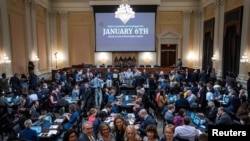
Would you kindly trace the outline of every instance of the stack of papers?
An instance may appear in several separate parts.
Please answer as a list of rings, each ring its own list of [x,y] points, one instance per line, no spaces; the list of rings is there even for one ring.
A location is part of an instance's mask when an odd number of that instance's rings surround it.
[[[52,135],[53,134],[55,135],[59,132],[57,130],[49,130],[48,134]]]
[[[51,124],[50,129],[57,129],[58,127],[58,125],[52,125]]]
[[[54,122],[60,123],[64,121],[64,119],[56,119]]]

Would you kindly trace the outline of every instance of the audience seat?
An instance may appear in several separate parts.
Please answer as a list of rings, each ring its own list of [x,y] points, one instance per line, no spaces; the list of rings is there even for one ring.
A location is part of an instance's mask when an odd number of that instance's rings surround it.
[[[151,68],[151,65],[146,65],[146,68]]]
[[[159,68],[160,66],[156,64],[154,66],[155,68]]]
[[[144,65],[139,65],[140,68],[144,68]]]
[[[107,68],[112,68],[112,65],[107,65]]]

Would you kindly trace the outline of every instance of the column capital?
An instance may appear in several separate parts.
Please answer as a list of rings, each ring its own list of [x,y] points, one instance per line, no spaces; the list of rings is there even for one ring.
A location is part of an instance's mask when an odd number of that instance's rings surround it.
[[[66,19],[68,16],[68,11],[60,11],[59,13],[62,19]]]
[[[34,9],[36,8],[37,4],[38,3],[34,0],[31,0],[31,8]]]
[[[190,20],[190,15],[191,11],[183,11],[183,14],[182,12],[184,20]]]
[[[58,14],[58,12],[56,11],[48,11],[47,13],[51,18],[55,18]]]
[[[220,0],[220,7],[225,7],[225,0]]]
[[[196,17],[200,17],[202,13],[202,11],[200,10],[195,10],[194,13],[195,18]]]
[[[215,10],[218,10],[220,6],[220,0],[215,0],[215,4],[214,2],[215,6]]]

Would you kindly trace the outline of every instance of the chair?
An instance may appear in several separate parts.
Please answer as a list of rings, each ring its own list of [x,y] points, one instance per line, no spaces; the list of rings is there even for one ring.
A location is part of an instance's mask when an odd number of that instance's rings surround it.
[[[140,64],[142,65],[139,65],[140,68],[144,68],[144,65]]]
[[[92,65],[92,68],[96,68],[97,66],[96,65]]]
[[[18,139],[18,134],[21,130],[21,128],[19,124],[16,124],[12,129],[9,137],[8,140],[13,140]]]
[[[146,68],[151,68],[151,65],[146,65]]]
[[[112,68],[112,65],[107,65],[107,68]]]
[[[156,64],[154,66],[155,68],[159,68],[160,66]]]
[[[102,68],[105,68],[105,65],[101,65],[98,67]]]

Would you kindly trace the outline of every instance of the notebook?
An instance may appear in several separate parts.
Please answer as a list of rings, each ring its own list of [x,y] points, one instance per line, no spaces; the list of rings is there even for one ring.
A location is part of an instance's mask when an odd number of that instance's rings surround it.
[[[40,134],[42,131],[42,127],[40,126],[34,125],[30,127],[31,129],[36,131],[37,134]]]

